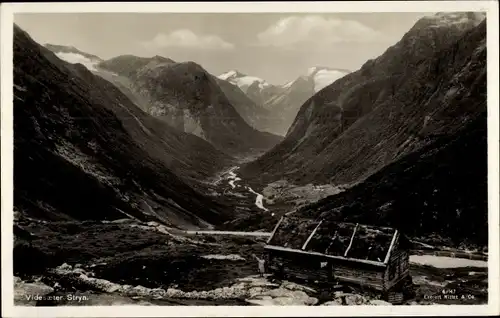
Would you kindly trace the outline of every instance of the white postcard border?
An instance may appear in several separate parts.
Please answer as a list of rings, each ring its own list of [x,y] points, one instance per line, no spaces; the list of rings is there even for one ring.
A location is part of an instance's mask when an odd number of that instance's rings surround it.
[[[499,98],[498,85],[499,81],[498,64],[498,1],[413,1],[319,2],[314,1],[300,2],[238,2],[127,3],[2,3],[1,8],[1,103],[1,173],[2,185],[1,189],[2,223],[2,316],[9,317],[132,317],[149,316],[153,317],[234,316],[342,316],[433,315],[437,316],[470,315],[491,315],[500,313],[499,301],[500,297],[499,290],[499,187]],[[96,12],[186,12],[283,12],[292,13],[305,12],[309,13],[332,12],[440,12],[444,11],[487,11],[488,115],[488,140],[489,258],[488,270],[489,288],[489,305],[443,305],[421,306],[321,306],[314,307],[296,306],[240,306],[139,306],[37,307],[13,306],[13,272],[12,259],[13,237],[13,194],[13,127],[12,122],[13,80],[12,76],[13,64],[13,17],[15,13]]]

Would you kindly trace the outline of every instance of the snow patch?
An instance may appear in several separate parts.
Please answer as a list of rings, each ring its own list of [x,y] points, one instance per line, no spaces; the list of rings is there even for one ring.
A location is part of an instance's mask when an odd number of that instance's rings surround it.
[[[233,70],[230,71],[225,73],[218,76],[219,79],[228,81],[234,85],[238,86],[241,89],[246,93],[247,89],[257,81],[259,89],[263,89],[267,87],[272,86],[263,79],[258,77],[245,75]]]
[[[282,86],[282,88],[289,88],[293,85],[295,81],[291,81],[287,83]]]
[[[464,13],[466,12],[441,12],[431,16],[427,16],[423,18],[434,23],[431,27],[437,28],[438,27],[448,27],[454,25],[463,25],[471,22],[476,26],[480,24],[486,17],[485,12]]]
[[[234,77],[238,75],[238,72],[234,70],[230,70],[232,71],[229,71],[225,73],[218,76],[218,78],[224,80],[228,80],[230,78]]]
[[[465,259],[463,258],[457,258],[441,256],[427,255],[410,255],[410,263],[422,265],[432,266],[438,268],[450,268],[471,267],[475,267],[488,268],[488,262],[486,261]]]
[[[100,61],[93,60],[80,54],[76,53],[58,52],[59,53],[55,53],[58,58],[72,64],[76,64],[79,63],[85,66],[88,70],[93,71],[97,71],[97,65]]]

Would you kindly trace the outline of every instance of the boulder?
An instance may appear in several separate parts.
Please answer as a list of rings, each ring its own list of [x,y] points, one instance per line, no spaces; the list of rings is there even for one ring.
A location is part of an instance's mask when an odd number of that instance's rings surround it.
[[[362,305],[367,304],[368,300],[367,298],[361,295],[357,294],[349,294],[345,296],[347,305],[351,306],[354,305]]]
[[[150,290],[150,294],[153,298],[158,299],[164,298],[166,295],[167,294],[165,290],[161,288],[155,288]]]
[[[313,289],[309,287],[301,285],[291,282],[286,281],[282,283],[281,287],[286,289],[294,291],[294,290],[308,292],[314,293],[317,292]]]
[[[66,263],[63,263],[63,264],[57,267],[56,266],[56,270],[63,271],[70,271],[72,270],[72,266]]]
[[[130,289],[128,293],[127,292],[128,296],[138,296],[142,297],[147,296],[150,294],[150,289],[140,285],[139,285]]]

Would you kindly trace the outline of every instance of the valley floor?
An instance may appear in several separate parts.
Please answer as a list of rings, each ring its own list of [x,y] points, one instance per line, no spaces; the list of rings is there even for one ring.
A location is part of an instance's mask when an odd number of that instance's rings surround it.
[[[247,180],[241,178],[238,174],[239,166],[231,166],[223,170],[215,176],[212,180],[208,180],[204,185],[208,190],[203,190],[215,199],[229,206],[234,212],[235,216],[233,220],[219,227],[220,230],[241,231],[271,231],[282,215],[292,213],[304,205],[315,202],[327,196],[339,193],[345,190],[349,186],[317,185],[310,184],[302,186],[295,185],[282,180],[268,184],[264,186],[257,184],[252,184]]]
[[[153,305],[339,305],[340,301],[337,293],[313,283],[278,281],[268,275],[263,278],[258,277],[257,264],[253,257],[262,255],[265,236],[194,235],[152,222],[144,223],[128,220],[119,220],[111,222],[46,222],[22,219],[16,222],[33,234],[32,242],[16,241],[14,254],[15,278],[15,303],[19,305],[51,306],[68,305],[111,305],[130,304]],[[429,256],[423,260],[412,256],[411,272],[417,292],[416,299],[408,300],[407,304],[487,304],[487,271],[486,262],[464,263],[463,267],[453,268],[430,266],[429,259],[440,260]],[[375,295],[349,290],[347,304],[389,305]],[[451,289],[467,298],[453,300],[443,298],[442,291]],[[38,295],[38,299],[29,296]]]

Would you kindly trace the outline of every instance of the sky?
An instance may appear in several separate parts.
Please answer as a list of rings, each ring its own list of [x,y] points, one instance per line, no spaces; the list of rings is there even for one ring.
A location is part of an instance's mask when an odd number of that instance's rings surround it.
[[[288,13],[24,13],[15,15],[15,23],[29,33],[34,40],[41,44],[52,44],[73,46],[80,50],[106,59],[125,54],[144,56],[161,55],[179,62],[193,61],[203,66],[208,72],[217,75],[233,69],[249,75],[260,77],[274,84],[283,84],[307,72],[308,67],[323,66],[356,71],[368,60],[378,56],[395,43],[422,17],[430,13],[392,13],[330,13],[326,14]]]

